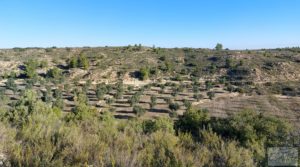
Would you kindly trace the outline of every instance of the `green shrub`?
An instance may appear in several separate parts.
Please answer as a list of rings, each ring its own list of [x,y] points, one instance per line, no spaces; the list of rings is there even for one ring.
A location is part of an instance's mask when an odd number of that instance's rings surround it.
[[[231,58],[227,58],[225,61],[225,67],[227,68],[231,68],[235,65],[233,65],[233,60]]]
[[[86,70],[89,68],[89,61],[87,57],[83,54],[81,54],[78,59],[78,66],[81,67]]]
[[[129,101],[131,106],[133,106],[138,103],[139,103],[140,98],[140,94],[141,93],[137,92],[132,96],[131,97]]]
[[[175,123],[175,127],[177,131],[188,132],[194,135],[199,137],[199,130],[202,129],[203,129],[209,124],[210,118],[208,114],[208,110],[202,109],[191,109],[186,112],[184,112],[183,116],[179,118],[179,120]]]
[[[219,43],[218,42],[216,46],[215,47],[215,48],[217,51],[221,51],[223,49],[223,45]]]
[[[161,117],[154,120],[147,120],[143,121],[143,132],[146,133],[152,133],[160,130],[165,132],[174,133],[174,127],[173,129],[174,124],[172,119],[165,117]]]
[[[48,61],[47,60],[43,60],[39,63],[39,67],[42,68],[47,68],[48,66]]]
[[[144,109],[140,106],[135,105],[133,108],[133,112],[138,116],[136,117],[140,117],[145,114],[146,110],[145,112],[145,109]]]
[[[207,91],[208,89],[208,91],[213,88],[213,82],[209,81],[205,81],[205,87]]]
[[[150,72],[149,68],[145,67],[143,67],[141,68],[139,74],[140,72],[140,78],[141,80],[145,80],[149,79]]]
[[[37,61],[36,61],[32,59],[28,60],[30,61],[25,62],[25,75],[29,78],[33,78],[37,77],[37,73],[36,70],[38,67],[39,66]]]
[[[101,85],[97,85],[96,92],[96,97],[99,99],[97,100],[102,100],[105,94],[108,93],[107,87],[103,84],[99,84]]]
[[[76,57],[71,57],[68,63],[69,64],[69,68],[77,68],[78,66],[78,58]]]
[[[7,88],[11,90],[15,93],[17,90],[17,86],[14,79],[13,78],[9,78],[6,82],[7,83],[5,83]]]
[[[157,101],[157,97],[153,95],[150,97],[151,102],[150,103],[150,107],[152,108],[156,105]]]
[[[82,68],[86,70],[89,68],[89,61],[87,57],[83,54],[78,55],[80,56],[75,56],[71,57],[68,61],[68,64],[69,68]]]
[[[207,95],[211,101],[215,96],[215,92],[209,91],[211,92],[207,92]]]
[[[192,103],[188,100],[184,99],[183,102],[183,103],[187,110],[190,110],[192,106]]]
[[[177,111],[180,107],[181,106],[177,103],[170,103],[169,106],[170,110],[175,111]]]
[[[57,79],[57,80],[61,78],[62,76],[62,72],[59,68],[55,67],[53,68],[48,70],[46,76],[50,78]]]

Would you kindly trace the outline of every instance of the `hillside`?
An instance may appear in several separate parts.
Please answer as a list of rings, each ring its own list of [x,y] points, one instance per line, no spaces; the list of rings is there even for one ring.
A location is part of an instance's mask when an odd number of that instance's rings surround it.
[[[137,46],[123,47],[83,48],[19,48],[0,50],[0,74],[2,78],[1,85],[4,94],[9,96],[10,100],[6,102],[9,108],[9,103],[18,99],[21,92],[28,84],[38,91],[41,98],[47,95],[53,97],[57,91],[64,102],[59,106],[68,113],[75,105],[75,91],[83,89],[87,94],[89,104],[96,107],[98,111],[113,110],[116,117],[121,118],[135,117],[130,104],[133,96],[138,93],[140,94],[136,104],[141,106],[148,111],[143,117],[148,118],[164,115],[168,115],[171,111],[168,104],[172,102],[180,104],[176,112],[181,115],[187,107],[183,104],[189,102],[197,107],[209,109],[211,115],[218,117],[225,117],[246,108],[251,108],[260,112],[286,118],[295,123],[299,122],[300,94],[300,49],[296,48],[265,50],[255,50],[237,51],[223,50],[219,51],[206,49],[177,48],[173,49],[152,48]],[[71,68],[68,63],[71,59],[82,55],[88,60],[88,68]],[[27,77],[26,72],[26,64],[31,63],[37,76]],[[58,70],[58,76],[48,76],[49,71],[54,68]],[[15,92],[9,87],[8,80],[16,84]],[[151,95],[156,98],[157,104],[151,108]],[[144,70],[146,77],[142,78],[141,70]],[[53,104],[55,97],[48,101]],[[118,86],[123,90],[118,91]]]
[[[238,50],[177,48],[169,49],[137,45],[128,47],[70,48],[17,48],[0,50],[0,166],[198,166],[267,166],[266,147],[283,146],[295,147],[299,145],[300,113],[300,48],[291,48],[264,50]]]

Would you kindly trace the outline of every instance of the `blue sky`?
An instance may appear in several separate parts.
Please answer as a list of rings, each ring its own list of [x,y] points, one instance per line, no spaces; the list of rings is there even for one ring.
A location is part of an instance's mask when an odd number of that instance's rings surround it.
[[[23,47],[48,47],[55,46],[59,47],[86,46],[122,46],[130,44],[140,43],[144,45],[166,47],[180,47],[213,48],[216,43],[222,43],[226,48],[233,49],[274,48],[279,47],[300,46],[300,0],[294,0],[175,0],[64,0],[0,0],[0,48]]]

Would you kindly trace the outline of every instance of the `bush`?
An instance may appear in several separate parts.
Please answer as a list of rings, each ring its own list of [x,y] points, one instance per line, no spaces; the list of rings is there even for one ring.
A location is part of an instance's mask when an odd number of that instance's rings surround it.
[[[201,101],[199,100],[203,99],[203,95],[199,93],[200,94],[194,94],[193,97],[194,98],[198,101]]]
[[[83,54],[78,55],[80,56],[75,56],[70,58],[68,62],[69,69],[70,68],[82,68],[86,70],[89,68],[89,61],[87,57]]]
[[[233,65],[233,60],[231,58],[227,58],[225,62],[225,67],[227,68],[231,68],[235,65]]]
[[[164,100],[168,105],[169,103],[170,105],[171,101],[170,97],[165,97]]]
[[[151,109],[152,108],[156,105],[157,101],[156,103],[157,100],[157,97],[153,95],[152,95],[150,99],[151,100],[150,105]]]
[[[213,83],[210,81],[205,81],[205,86],[206,90],[208,90],[209,91],[212,87],[213,89]]]
[[[0,149],[5,157],[4,166],[231,166],[241,166],[245,167],[260,166],[266,166],[265,148],[271,146],[293,146],[291,134],[292,130],[289,124],[277,118],[269,117],[250,110],[243,111],[234,116],[222,119],[209,118],[207,110],[191,109],[186,112],[176,120],[175,125],[172,119],[163,117],[152,120],[143,120],[133,119],[126,121],[116,121],[111,113],[106,111],[101,114],[94,108],[86,105],[85,95],[78,95],[74,112],[62,114],[60,109],[47,104],[40,101],[36,92],[31,90],[25,90],[18,101],[8,110],[0,110]],[[136,114],[146,112],[139,106],[135,106],[134,110]]]
[[[109,92],[108,91],[105,85],[103,84],[99,84],[101,85],[97,85],[96,92],[96,97],[99,99],[97,100],[102,100],[105,94]]]
[[[115,102],[115,99],[111,98],[107,98],[106,101],[106,103],[110,105]]]
[[[228,76],[230,81],[246,80],[252,80],[250,79],[251,75],[251,69],[250,69],[246,67],[237,67],[230,69],[227,73]]]
[[[62,76],[62,72],[59,68],[55,67],[53,68],[48,70],[46,75],[48,78],[52,78],[57,80],[61,78]]]
[[[174,126],[173,120],[171,120],[170,118],[162,117],[161,117],[154,120],[147,120],[143,121],[143,132],[146,133],[152,133],[158,131],[162,131],[172,133],[174,133],[173,125]]]
[[[223,49],[223,45],[219,43],[218,42],[216,46],[215,47],[215,48],[217,51],[221,51]]]
[[[13,91],[14,93],[17,92],[17,86],[14,79],[13,78],[9,78],[6,82],[7,83],[5,83],[7,88]]]
[[[132,92],[134,87],[130,85],[127,87],[127,90],[130,92]]]
[[[207,95],[211,101],[215,96],[215,92],[210,92],[212,91],[208,92],[207,91]]]
[[[64,107],[64,102],[62,98],[57,98],[53,103],[53,107],[57,107],[57,108],[62,110]]]
[[[146,110],[145,112],[145,109],[144,109],[140,106],[135,105],[133,108],[133,112],[138,116],[136,117],[140,117],[145,114]]]
[[[183,102],[183,103],[187,110],[190,110],[192,106],[192,103],[188,100],[184,99]]]
[[[37,77],[37,73],[36,70],[39,65],[37,61],[30,59],[32,60],[30,60],[26,62],[25,63],[25,75],[29,78],[33,78]]]
[[[182,81],[183,80],[180,74],[176,74],[176,76],[172,79],[175,81]]]
[[[202,109],[191,109],[186,112],[184,112],[183,116],[178,118],[180,119],[175,123],[175,127],[177,131],[188,132],[198,137],[200,136],[199,131],[201,129],[203,129],[209,124],[210,118],[208,114],[208,110]]]
[[[69,60],[68,65],[69,63],[69,68],[77,68],[78,66],[78,58],[77,57],[73,57]]]
[[[177,111],[180,107],[181,106],[177,103],[170,103],[169,106],[170,110],[175,111]]]
[[[47,68],[48,66],[48,61],[46,60],[42,60],[39,65],[40,68]]]
[[[140,72],[140,78],[141,80],[145,80],[149,79],[149,76],[150,72],[149,68],[145,67],[143,67],[141,68],[139,74]]]
[[[85,55],[81,54],[78,59],[78,66],[81,67],[86,70],[89,68],[89,61],[87,57]]]
[[[170,119],[171,118],[175,118],[175,120],[178,116],[178,113],[177,112],[172,110],[172,111],[169,112]]]
[[[118,82],[116,85],[116,94],[114,95],[116,99],[118,99],[122,98],[123,94],[124,94],[124,90],[123,83],[122,82]]]

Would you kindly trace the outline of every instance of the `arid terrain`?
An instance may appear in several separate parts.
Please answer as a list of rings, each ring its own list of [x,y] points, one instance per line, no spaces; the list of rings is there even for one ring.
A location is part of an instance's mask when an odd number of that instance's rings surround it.
[[[213,117],[226,117],[244,109],[253,109],[259,112],[284,118],[299,126],[300,112],[300,49],[296,48],[265,50],[257,50],[235,51],[225,50],[219,51],[207,49],[192,49],[188,48],[176,49],[151,48],[136,45],[124,47],[82,48],[24,48],[4,49],[0,50],[0,65],[1,85],[4,95],[8,95],[9,99],[5,105],[17,100],[21,91],[30,83],[33,88],[38,91],[41,98],[47,93],[47,88],[51,98],[57,89],[64,103],[59,106],[66,112],[71,112],[75,105],[74,98],[74,90],[85,89],[88,99],[88,103],[96,108],[100,112],[106,110],[111,110],[117,118],[128,118],[135,117],[132,104],[139,105],[147,111],[143,117],[148,118],[163,116],[168,116],[172,111],[168,104],[175,103],[180,106],[173,111],[180,115],[186,111],[186,105],[196,106],[200,108],[207,108]],[[78,67],[73,68],[68,65],[71,58],[81,55],[85,56],[89,64],[86,68]],[[34,70],[38,76],[30,77],[26,76],[26,65],[30,62],[38,64]],[[12,78],[17,87],[15,92],[7,86],[8,78]],[[48,71],[57,67],[58,76],[47,76]],[[133,96],[138,93],[138,98],[135,102],[131,102]],[[151,97],[155,98],[155,105],[151,107]],[[145,68],[145,74],[141,74],[141,68]],[[48,101],[53,104],[56,97]],[[146,75],[143,79],[141,75]]]
[[[142,166],[193,166],[197,167],[202,166],[267,166],[266,148],[281,146],[298,148],[299,144],[300,114],[300,48],[248,50],[233,50],[223,49],[219,43],[215,49],[175,48],[160,48],[138,45],[122,47],[74,48],[17,48],[0,50],[0,166]]]

